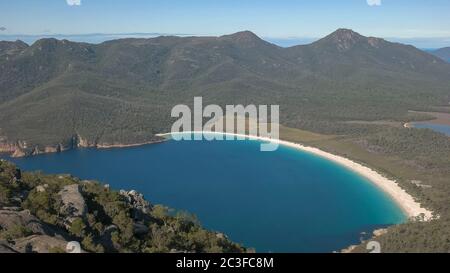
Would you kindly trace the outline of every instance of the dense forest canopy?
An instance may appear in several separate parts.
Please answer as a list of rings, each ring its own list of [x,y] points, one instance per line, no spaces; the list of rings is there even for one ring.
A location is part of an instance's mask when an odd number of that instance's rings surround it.
[[[412,47],[362,35],[346,29],[341,29],[310,45],[282,48],[269,43],[247,31],[219,37],[160,37],[148,39],[120,39],[97,44],[78,43],[65,40],[42,39],[29,46],[21,42],[0,42],[0,134],[4,143],[17,144],[31,152],[36,148],[43,150],[45,146],[70,146],[81,139],[89,144],[139,143],[154,140],[154,134],[168,131],[171,124],[170,111],[175,104],[192,104],[194,96],[202,96],[205,104],[280,104],[281,124],[326,133],[344,134],[359,133],[367,130],[358,125],[343,123],[339,121],[360,120],[407,120],[409,110],[430,110],[431,106],[447,105],[450,100],[450,65],[438,58]]]

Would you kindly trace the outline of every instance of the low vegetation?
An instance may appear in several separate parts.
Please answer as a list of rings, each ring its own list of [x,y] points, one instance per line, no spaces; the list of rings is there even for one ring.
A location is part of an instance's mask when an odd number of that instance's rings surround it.
[[[82,249],[88,252],[219,252],[246,252],[245,248],[228,240],[224,234],[203,229],[194,215],[184,212],[176,212],[166,207],[159,205],[151,205],[138,193],[134,192],[114,191],[94,181],[81,181],[74,177],[66,175],[62,176],[46,175],[39,173],[22,173],[12,164],[2,160],[0,164],[0,244],[4,244],[13,249],[22,241],[29,240],[28,251],[32,252],[36,250],[37,244],[47,246],[39,252],[53,252],[59,249],[63,251],[60,243],[56,245],[41,235],[47,235],[57,238],[62,242],[75,241],[81,242]],[[67,209],[63,199],[61,191],[70,185],[77,185],[76,190],[70,198],[74,204],[80,204],[85,210],[75,206]],[[39,243],[31,238],[41,238]],[[80,199],[74,199],[77,195],[79,190]],[[77,209],[84,211],[77,214]],[[43,228],[36,229],[37,225]],[[30,221],[27,217],[33,217]]]

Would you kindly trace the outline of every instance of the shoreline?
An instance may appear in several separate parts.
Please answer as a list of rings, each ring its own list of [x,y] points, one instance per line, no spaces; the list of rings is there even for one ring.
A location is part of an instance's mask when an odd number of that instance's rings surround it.
[[[183,134],[198,134],[202,133],[213,134],[231,135],[235,137],[243,137],[247,139],[272,142],[310,153],[332,161],[358,174],[367,179],[381,190],[385,192],[402,210],[404,212],[408,219],[423,216],[423,220],[426,221],[433,219],[433,212],[427,209],[422,207],[420,203],[414,200],[414,198],[403,189],[399,185],[395,180],[392,180],[382,175],[376,171],[359,163],[353,161],[347,158],[329,153],[314,147],[307,146],[293,142],[277,139],[273,139],[265,137],[241,134],[203,131],[190,131],[186,132],[179,132]],[[172,135],[172,133],[162,133],[155,136],[166,137]]]
[[[48,146],[44,147],[44,150],[39,150],[38,151],[36,147],[31,153],[28,153],[21,148],[13,145],[7,145],[12,148],[9,149],[0,149],[0,154],[5,154],[12,158],[18,158],[34,156],[46,154],[51,154],[64,152],[70,150],[82,148],[93,148],[103,150],[121,148],[126,148],[137,147],[152,144],[157,144],[166,141],[165,139],[159,139],[140,143],[124,144],[108,144],[78,145],[74,147],[61,148],[62,146],[60,145],[56,147]]]
[[[132,144],[118,144],[104,145],[100,144],[93,146],[92,147],[92,148],[101,149],[109,149],[124,148],[137,147],[152,144],[156,144],[165,142],[167,140],[162,139],[162,140],[149,141],[147,142]]]
[[[425,120],[412,121],[404,124],[414,127],[413,126],[414,123],[429,123],[433,124],[450,126],[450,113],[444,112],[427,112],[413,111],[409,111],[409,112],[429,115],[433,117],[433,119]],[[409,128],[411,127],[406,127]]]

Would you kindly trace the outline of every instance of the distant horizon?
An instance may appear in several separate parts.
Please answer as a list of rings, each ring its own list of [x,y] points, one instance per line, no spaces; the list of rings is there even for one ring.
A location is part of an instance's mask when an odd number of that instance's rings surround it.
[[[309,41],[325,36],[340,27],[351,29],[366,36],[378,37],[413,45],[420,48],[437,48],[450,45],[450,18],[448,14],[450,7],[450,0],[436,0],[431,3],[421,0],[363,0],[341,1],[326,0],[310,1],[287,0],[283,1],[265,0],[248,0],[244,1],[234,0],[219,1],[201,0],[154,0],[150,1],[138,0],[117,1],[101,0],[92,1],[82,0],[44,0],[38,1],[20,0],[10,1],[0,0],[0,36],[5,35],[22,36],[27,35],[40,36],[47,35],[80,36],[92,34],[113,35],[136,33],[185,33],[196,36],[207,36],[234,33],[240,30],[248,29],[262,37],[283,42],[288,45],[293,44],[288,40],[304,40]]]
[[[148,32],[100,33],[93,32],[91,33],[68,34],[60,33],[24,34],[0,34],[0,41],[15,41],[20,40],[30,45],[39,39],[46,38],[66,39],[76,42],[83,42],[95,44],[117,39],[130,38],[152,38],[162,36],[195,37],[217,37],[232,34],[237,32],[221,34],[206,34],[184,33],[170,33]],[[365,33],[359,33],[362,35],[368,37],[375,37],[384,39],[391,42],[395,42],[412,45],[421,49],[437,49],[446,47],[450,47],[450,37],[382,37],[370,35],[366,35]],[[324,37],[292,36],[281,37],[273,36],[267,36],[259,35],[252,31],[254,33],[259,37],[266,41],[282,47],[288,47],[298,45],[303,45],[312,43]]]

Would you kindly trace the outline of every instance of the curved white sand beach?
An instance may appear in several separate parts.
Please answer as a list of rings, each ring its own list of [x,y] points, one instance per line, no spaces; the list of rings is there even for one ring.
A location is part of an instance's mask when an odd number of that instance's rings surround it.
[[[335,162],[353,171],[366,178],[377,186],[386,193],[393,199],[409,218],[423,215],[425,221],[433,219],[432,211],[426,209],[421,206],[421,204],[414,200],[414,198],[398,185],[396,181],[387,178],[375,171],[369,168],[344,157],[335,155],[321,150],[317,148],[305,146],[297,143],[265,137],[246,135],[231,133],[212,132],[204,131],[192,131],[190,132],[181,132],[184,134],[201,134],[199,133],[230,135],[238,137],[243,137],[250,139],[272,142],[291,147],[314,154]],[[167,133],[165,134],[160,134],[157,136],[169,136],[173,133]]]

